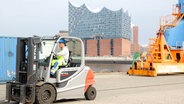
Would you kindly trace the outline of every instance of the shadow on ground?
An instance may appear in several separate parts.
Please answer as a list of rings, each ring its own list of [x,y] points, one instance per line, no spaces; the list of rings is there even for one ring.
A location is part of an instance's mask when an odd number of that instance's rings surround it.
[[[64,103],[71,102],[82,101],[86,99],[63,99],[59,100],[55,101],[57,102],[53,102],[57,104],[58,103],[62,103],[66,102]]]

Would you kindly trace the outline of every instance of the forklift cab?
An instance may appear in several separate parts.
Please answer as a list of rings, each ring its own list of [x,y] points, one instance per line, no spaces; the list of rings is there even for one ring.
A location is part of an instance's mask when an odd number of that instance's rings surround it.
[[[46,54],[45,53],[48,55],[45,55],[46,57],[41,57],[47,59],[48,61],[46,67],[43,68],[46,70],[42,70],[43,72],[41,73],[43,73],[41,77],[47,82],[52,82],[61,83],[69,79],[73,76],[79,72],[83,69],[85,65],[84,54],[84,49],[82,40],[78,38],[74,37],[63,36],[51,41],[53,42],[53,47],[49,49],[44,50],[44,48],[48,48],[48,44],[50,44],[50,42],[48,41],[44,41],[43,39],[42,46],[42,54]],[[56,75],[52,76],[50,75],[50,71],[52,68],[52,61],[54,58],[54,53],[56,53],[60,51],[61,49],[59,47],[59,41],[61,38],[65,40],[66,42],[66,47],[68,47],[69,52],[69,56],[68,61],[66,66],[59,66],[59,68],[55,74]],[[49,60],[46,58],[49,56],[50,59]],[[49,52],[47,51],[50,50]]]
[[[77,73],[81,71],[84,67],[85,63],[84,58],[84,49],[82,40],[78,38],[74,37],[70,37],[64,36],[66,37],[59,37],[55,42],[53,48],[52,48],[50,57],[49,66],[47,70],[48,71],[46,75],[47,75],[45,78],[46,83],[48,80],[49,82],[52,81],[56,82],[59,87],[61,85],[57,83],[61,83],[65,81],[73,76]],[[54,53],[56,53],[60,51],[59,45],[59,41],[61,38],[65,40],[66,42],[66,47],[68,47],[69,53],[70,54],[68,60],[68,62],[66,66],[60,66],[55,75],[55,77],[53,77],[49,74],[52,67],[52,64],[51,64],[54,57]]]

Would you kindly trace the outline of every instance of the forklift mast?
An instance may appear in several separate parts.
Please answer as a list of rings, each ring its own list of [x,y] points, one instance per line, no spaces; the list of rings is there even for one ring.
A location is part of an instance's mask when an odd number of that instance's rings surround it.
[[[8,102],[13,101],[19,102],[23,104],[24,104],[27,102],[35,102],[35,85],[38,79],[36,77],[36,72],[38,68],[38,62],[39,54],[38,54],[41,48],[41,38],[37,37],[31,37],[29,38],[18,38],[17,41],[17,46],[16,69],[16,80],[8,82],[7,81],[6,88],[6,100],[7,98]]]
[[[16,81],[21,83],[24,84],[35,84],[36,82],[36,71],[38,68],[38,64],[39,52],[41,48],[41,38],[37,37],[33,37],[29,38],[18,38],[17,50],[16,69],[17,69],[16,72]]]

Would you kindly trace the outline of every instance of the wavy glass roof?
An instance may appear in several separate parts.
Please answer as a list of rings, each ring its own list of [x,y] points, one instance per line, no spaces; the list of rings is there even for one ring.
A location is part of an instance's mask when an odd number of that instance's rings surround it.
[[[70,3],[69,4],[69,34],[72,36],[77,36],[81,38],[92,38],[96,36],[99,36],[105,38],[125,38],[130,39],[131,29],[131,19],[127,12],[123,12],[125,11],[122,9],[114,11],[110,10],[105,7],[101,9],[88,9],[88,7],[84,4],[80,6],[75,6]]]

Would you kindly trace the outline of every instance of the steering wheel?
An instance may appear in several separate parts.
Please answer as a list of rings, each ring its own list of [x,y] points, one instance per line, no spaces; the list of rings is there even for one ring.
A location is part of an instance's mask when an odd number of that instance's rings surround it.
[[[57,59],[57,57],[54,53],[53,55],[53,59]]]

